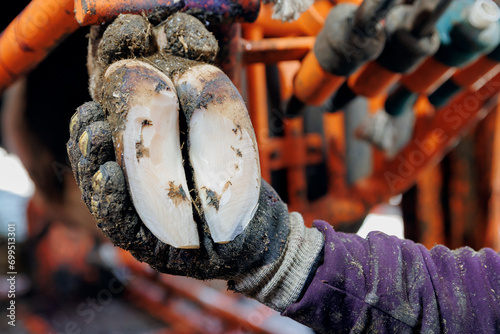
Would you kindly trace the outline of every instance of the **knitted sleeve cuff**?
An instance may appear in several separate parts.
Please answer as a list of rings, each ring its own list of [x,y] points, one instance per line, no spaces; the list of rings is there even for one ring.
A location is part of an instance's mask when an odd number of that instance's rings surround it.
[[[255,269],[250,272],[240,275],[233,280],[229,282],[229,288],[235,291],[257,300],[266,305],[280,312],[284,310],[298,299],[310,273],[311,269],[323,247],[324,241],[323,235],[316,228],[306,228],[302,216],[296,212],[289,215],[290,225],[290,233],[285,250],[279,259],[272,263]]]

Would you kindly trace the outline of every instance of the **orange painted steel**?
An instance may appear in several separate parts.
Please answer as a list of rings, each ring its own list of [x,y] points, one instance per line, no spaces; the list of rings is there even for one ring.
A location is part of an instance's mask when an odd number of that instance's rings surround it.
[[[415,189],[417,199],[408,198],[408,203],[406,217],[413,217],[418,218],[409,228],[413,233],[412,237],[427,247],[431,247],[435,244],[445,244],[452,249],[466,245],[475,249],[491,246],[490,239],[500,236],[497,229],[496,234],[487,232],[494,230],[491,219],[488,230],[488,220],[493,215],[495,208],[490,201],[494,197],[493,184],[494,175],[493,168],[493,160],[496,156],[494,142],[498,131],[496,126],[498,110],[493,110],[482,122],[475,126],[445,158],[444,163],[433,168],[431,174],[427,171],[420,174]],[[444,217],[447,224],[443,224]]]
[[[334,75],[325,71],[319,63],[313,51],[310,51],[303,60],[302,65],[294,80],[294,92],[296,97],[301,101],[307,104],[316,106],[320,105],[338,89],[347,78]]]
[[[0,93],[20,76],[26,73],[32,69],[45,58],[50,51],[68,35],[77,30],[79,26],[74,17],[73,10],[73,0],[33,0],[4,31],[0,36]]]
[[[349,86],[353,92],[357,95],[368,97],[376,97],[387,92],[391,86],[395,84],[402,76],[401,74],[390,71],[380,65],[376,61],[372,61],[349,77],[348,82]]]
[[[496,126],[498,113],[498,108],[495,108],[485,119],[477,125],[472,133],[473,137],[473,145],[470,149],[473,153],[473,163],[475,171],[473,173],[473,179],[475,183],[475,189],[476,195],[474,200],[478,209],[475,220],[468,224],[469,228],[468,230],[472,232],[467,238],[467,240],[475,240],[471,247],[478,249],[487,246],[487,242],[488,220],[492,209],[489,204],[493,191],[493,184],[494,174],[493,170],[494,160],[496,155],[494,142],[496,134],[498,131]]]
[[[425,129],[415,134],[408,145],[392,159],[387,159],[375,169],[370,177],[360,180],[352,186],[347,185],[345,181],[345,167],[343,163],[343,150],[340,135],[334,135],[339,129],[339,121],[329,120],[325,117],[325,131],[329,131],[327,135],[329,173],[331,178],[329,185],[329,192],[327,196],[309,204],[308,209],[305,215],[308,220],[322,218],[337,226],[343,226],[363,218],[375,204],[385,202],[391,197],[404,192],[414,185],[418,176],[424,169],[436,164],[441,160],[445,153],[453,147],[458,139],[469,129],[483,118],[495,107],[496,97],[500,83],[500,73],[481,88],[477,91],[468,90],[460,95],[453,104],[440,109],[430,120],[425,112],[417,120],[417,126],[425,121]]]
[[[78,22],[83,26],[100,24],[111,20],[117,17],[120,13],[139,14],[143,12],[149,12],[154,9],[170,7],[179,2],[175,0],[114,0],[110,1],[94,0],[75,0],[75,16]]]
[[[287,167],[288,202],[294,211],[303,212],[307,209],[307,181],[304,161],[306,161],[307,149],[306,142],[304,139],[304,131],[303,133],[304,126],[302,118],[295,118],[297,119],[285,120],[285,146],[284,155],[291,160]]]
[[[290,60],[302,59],[313,47],[315,39],[314,37],[286,37],[284,38],[268,38],[260,40],[250,41],[242,40],[240,43],[240,47],[242,55],[242,60],[244,64],[261,63],[270,64]]]
[[[305,31],[304,31],[302,26],[296,21],[290,22],[283,22],[276,20],[272,18],[273,12],[273,8],[272,4],[268,4],[261,6],[260,10],[259,15],[254,23],[250,24],[249,23],[243,24],[243,28],[247,28],[251,29],[251,27],[259,26],[263,31],[264,36],[269,37],[296,36],[306,35]]]
[[[384,182],[383,193],[390,194],[402,193],[411,186],[422,167],[432,163],[437,163],[456,140],[481,119],[492,110],[492,99],[497,95],[500,82],[500,74],[497,75],[477,91],[469,90],[463,93],[450,105],[438,110],[432,120],[427,126],[426,131],[413,138],[409,144],[393,159],[386,162],[381,170],[370,179],[368,183],[378,180]]]
[[[312,6],[295,21],[291,22],[282,22],[272,18],[273,12],[272,4],[262,5],[258,18],[251,26],[260,26],[263,30],[264,36],[269,37],[302,36],[316,36],[324,25],[324,21],[330,9],[333,7],[330,1],[324,0],[320,0],[315,2]]]
[[[445,243],[443,210],[441,204],[441,200],[442,176],[439,166],[432,166],[429,168],[425,168],[420,174],[417,179],[417,200],[416,205],[417,221],[419,229],[419,242],[429,249],[436,245]]]
[[[467,245],[476,248],[474,237],[474,228],[483,223],[477,220],[478,207],[476,199],[477,189],[477,182],[476,167],[474,163],[474,157],[473,138],[470,132],[448,156],[450,162],[450,166],[448,178],[449,188],[449,198],[447,199],[450,207],[449,217],[453,227],[450,232],[448,243],[449,247],[455,249]]]
[[[440,62],[433,57],[430,57],[413,72],[403,77],[401,81],[410,91],[422,94],[429,94],[431,93],[440,86],[456,72],[456,68],[450,67]]]
[[[324,24],[326,15],[332,7],[329,1],[319,1],[312,6],[305,12],[301,15],[297,21],[297,23],[302,29],[306,34],[314,36],[318,34],[322,28]]]
[[[308,212],[309,203],[307,196],[307,192],[308,186],[307,181],[306,166],[312,166],[323,162],[323,138],[317,133],[304,134],[304,119],[300,117],[293,119],[284,119],[284,138],[273,138],[270,144],[281,144],[281,150],[282,154],[273,154],[273,158],[278,155],[279,159],[274,159],[274,163],[271,167],[279,167],[272,170],[286,169],[288,202],[290,211]],[[293,90],[292,82],[295,72],[301,67],[298,63],[287,67],[283,64],[279,67],[280,71],[282,96],[285,99],[291,97]],[[282,81],[286,78],[290,79],[288,83]],[[291,73],[282,73],[291,69]],[[310,218],[309,223],[313,221]]]
[[[483,56],[468,66],[464,68],[459,70],[452,76],[451,80],[458,85],[462,87],[469,87],[473,85],[484,76],[489,72],[493,70],[498,66],[500,66],[497,62],[491,59],[486,56]]]
[[[488,222],[486,234],[486,246],[493,248],[496,252],[500,251],[500,106],[497,106],[497,112],[495,124],[495,131],[493,147],[493,159],[491,175],[491,196],[489,202],[489,214],[487,218]]]
[[[267,98],[266,79],[265,64],[253,64],[246,67],[246,71],[248,83],[247,89],[248,97],[248,107],[250,116],[252,120],[256,135],[257,142],[259,146],[259,151],[262,176],[267,182],[271,182],[271,172],[269,168],[269,159],[267,155],[269,151],[268,145],[269,141],[269,130],[268,111]],[[244,30],[243,36],[248,40],[261,40],[263,37],[263,29],[258,26],[253,26]]]
[[[191,10],[197,12],[203,11],[210,12],[210,15],[217,16],[217,20],[221,19],[225,22],[252,22],[257,18],[260,6],[260,0],[231,0],[226,2],[217,0],[206,0],[202,1],[194,0],[113,0],[75,0],[75,7],[76,19],[82,25],[95,25],[110,21],[115,18],[120,14],[142,14],[165,10],[170,11],[174,11],[183,9],[188,11]]]
[[[297,119],[287,120],[283,121],[286,134],[285,138],[270,138],[267,145],[266,156],[269,157],[269,168],[272,170],[279,170],[289,167],[294,168],[306,165],[312,165],[321,163],[324,160],[321,153],[323,144],[323,140],[319,134],[309,133],[311,134],[302,134],[302,119],[298,118]],[[297,150],[301,154],[295,154]],[[296,137],[295,142],[292,138]],[[295,147],[295,144],[300,145]]]
[[[350,3],[354,4],[359,5],[364,1],[362,0],[337,0],[332,2],[335,2],[335,4]]]
[[[277,63],[276,65],[278,69],[279,73],[280,92],[280,96],[282,101],[286,101],[292,96],[293,92],[293,79],[300,68],[301,64],[299,60],[293,61],[285,61]]]

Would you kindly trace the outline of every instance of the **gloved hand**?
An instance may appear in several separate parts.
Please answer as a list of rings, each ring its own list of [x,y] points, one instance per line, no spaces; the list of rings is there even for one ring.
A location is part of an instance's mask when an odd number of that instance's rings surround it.
[[[160,272],[203,279],[224,279],[230,281],[230,287],[281,311],[297,299],[311,269],[318,260],[323,244],[323,236],[316,229],[306,229],[301,216],[297,214],[288,215],[286,206],[271,187],[264,180],[260,185],[256,209],[242,207],[251,214],[241,226],[245,229],[230,242],[220,236],[218,242],[214,242],[214,225],[210,226],[207,216],[216,215],[236,197],[237,190],[233,190],[233,197],[223,203],[223,194],[216,196],[205,187],[199,187],[199,174],[203,174],[193,156],[187,157],[185,144],[191,150],[197,145],[202,145],[201,154],[210,142],[197,141],[195,127],[202,123],[191,123],[201,109],[223,116],[223,122],[217,125],[221,134],[228,127],[240,141],[255,142],[253,131],[239,108],[241,98],[228,79],[224,77],[214,68],[195,61],[213,61],[216,53],[216,42],[208,31],[191,17],[184,14],[175,14],[159,27],[153,27],[143,16],[122,15],[103,32],[103,28],[94,27],[90,35],[89,64],[91,93],[94,100],[81,106],[73,117],[70,126],[71,135],[67,147],[72,167],[84,201],[97,221],[99,227],[112,243],[130,252],[139,260],[147,263]],[[189,134],[178,155],[162,156],[172,166],[189,163],[189,167],[181,170],[189,175],[183,185],[191,190],[178,186],[173,199],[172,182],[168,194],[172,199],[169,205],[183,217],[192,215],[199,245],[197,249],[175,248],[160,240],[142,220],[136,209],[143,197],[134,198],[134,185],[148,178],[156,178],[161,184],[163,175],[141,174],[141,162],[147,158],[154,159],[153,147],[143,148],[143,137],[152,137],[145,132],[140,132],[141,141],[136,143],[133,160],[127,158],[128,132],[139,123],[141,129],[155,125],[158,117],[137,123],[134,114],[178,100],[185,115],[184,124],[181,116],[181,127]],[[248,148],[239,150],[231,146],[238,157],[254,151]],[[157,219],[174,224],[175,215],[168,215]],[[246,168],[253,163],[251,157],[234,168]],[[222,192],[235,185],[228,181]],[[221,165],[210,161],[207,168]],[[169,132],[164,128],[157,128],[158,133]],[[138,189],[135,194],[150,195]],[[231,178],[234,183],[242,181]],[[225,109],[228,102],[230,110]]]

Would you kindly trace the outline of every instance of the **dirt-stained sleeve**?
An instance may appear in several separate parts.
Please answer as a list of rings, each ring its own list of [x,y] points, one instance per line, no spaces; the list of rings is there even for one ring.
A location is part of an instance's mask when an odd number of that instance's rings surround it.
[[[322,333],[500,333],[500,255],[489,248],[476,252],[469,248],[463,248],[453,251],[443,246],[437,246],[429,250],[420,244],[386,235],[380,232],[372,232],[365,240],[359,236],[335,232],[329,224],[317,220],[314,225],[325,235],[324,258],[301,299],[284,311],[283,315],[290,317]]]

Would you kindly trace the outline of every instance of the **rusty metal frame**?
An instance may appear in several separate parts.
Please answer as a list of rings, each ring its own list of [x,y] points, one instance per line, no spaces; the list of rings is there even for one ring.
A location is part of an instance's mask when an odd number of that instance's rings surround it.
[[[468,89],[444,108],[436,110],[428,103],[419,103],[415,112],[418,118],[416,128],[426,128],[416,132],[408,145],[394,157],[389,158],[376,151],[372,175],[351,185],[346,180],[346,167],[344,163],[345,149],[343,126],[343,116],[339,114],[324,114],[324,138],[313,134],[302,134],[302,119],[284,120],[285,138],[269,138],[268,133],[269,127],[265,69],[264,65],[286,53],[282,61],[296,60],[301,62],[305,54],[305,44],[310,45],[306,39],[307,33],[299,29],[299,24],[292,26],[294,37],[289,37],[278,29],[270,27],[270,18],[265,5],[256,23],[243,25],[243,40],[237,58],[243,60],[246,67],[249,109],[255,128],[260,151],[263,177],[270,182],[271,171],[286,168],[288,172],[288,183],[289,209],[301,212],[306,218],[306,223],[311,224],[313,219],[324,219],[336,226],[358,222],[375,205],[405,191],[416,183],[419,174],[438,162],[463,134],[488,113],[500,87],[500,77],[495,75],[494,66],[472,66],[465,71],[473,79],[463,85]],[[307,189],[305,167],[322,161],[327,161],[329,172],[329,191],[327,196],[312,202],[308,201],[305,195]],[[422,142],[433,147],[411,166],[411,161],[420,158]],[[383,101],[385,96],[373,96],[373,105],[382,105],[377,100]],[[409,160],[411,169],[407,174],[402,170]],[[286,87],[289,95],[282,97],[284,101],[291,95],[290,87]],[[294,40],[285,46],[280,41]],[[484,57],[476,63],[481,64],[487,61]],[[284,36],[277,39],[278,32]],[[362,68],[355,76],[366,70]],[[326,156],[321,156],[323,151],[327,151]],[[257,62],[259,53],[262,58]],[[322,12],[324,18],[328,12]]]

